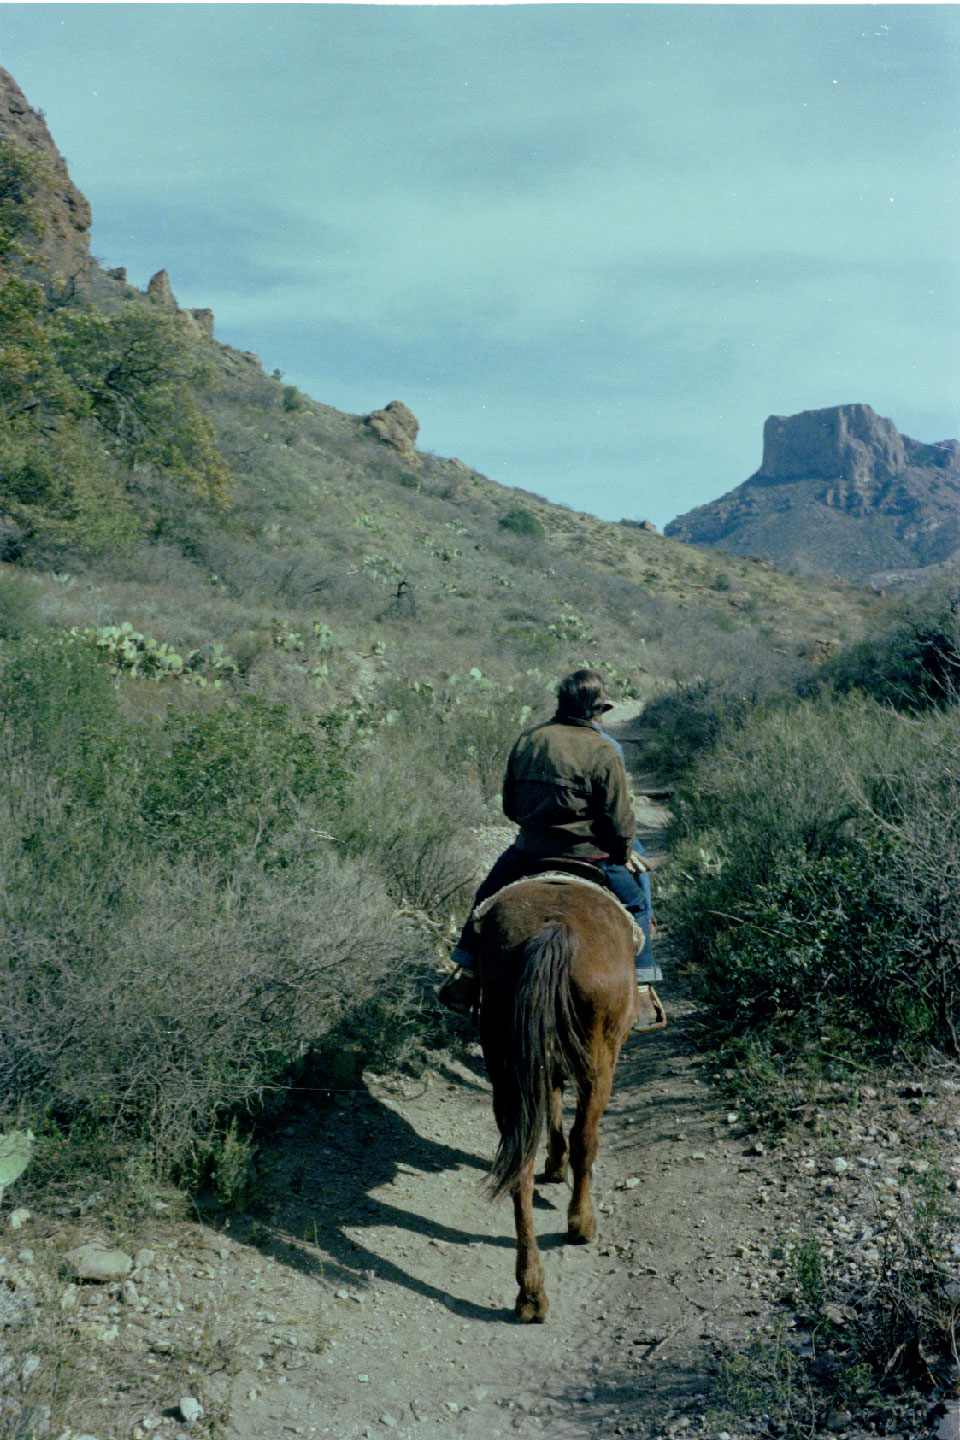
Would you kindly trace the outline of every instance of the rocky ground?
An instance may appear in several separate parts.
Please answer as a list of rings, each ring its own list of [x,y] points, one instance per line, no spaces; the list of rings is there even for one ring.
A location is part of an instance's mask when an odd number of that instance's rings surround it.
[[[712,1440],[791,1434],[959,1439],[956,1403],[875,1406],[858,1415],[839,1402],[817,1414],[799,1375],[812,1343],[784,1298],[804,1272],[850,1299],[864,1286],[931,1168],[955,1184],[960,1172],[956,1069],[895,1077],[858,1090],[841,1084],[811,1094],[780,1142],[734,1107],[700,1049],[702,1014],[671,969],[663,942],[668,1029],[627,1041],[602,1134],[595,1186],[601,1213],[599,1242],[582,1248],[565,1244],[566,1186],[540,1186],[536,1203],[552,1313],[542,1327],[514,1323],[512,1207],[484,1199],[482,1182],[495,1147],[495,1132],[479,1048],[468,1030],[416,1080],[366,1073],[357,1088],[303,1094],[259,1150],[257,1193],[245,1212],[191,1218],[160,1198],[137,1236],[105,1235],[95,1196],[59,1215],[5,1211],[0,1256],[1,1440],[103,1440],[207,1434],[229,1440],[284,1440],[287,1436],[451,1440],[697,1436]],[[111,1273],[86,1279],[79,1246],[99,1239],[122,1250]],[[642,814],[649,849],[657,854],[666,811],[648,798]]]

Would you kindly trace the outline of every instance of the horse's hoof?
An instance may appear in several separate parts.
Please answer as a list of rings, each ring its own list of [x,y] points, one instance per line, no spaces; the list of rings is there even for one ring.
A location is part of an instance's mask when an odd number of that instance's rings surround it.
[[[521,1292],[518,1296],[515,1308],[516,1318],[523,1323],[542,1323],[546,1320],[549,1308],[549,1303],[545,1294],[537,1296],[529,1296]]]
[[[567,1162],[565,1158],[562,1164],[550,1165],[546,1168],[543,1177],[544,1183],[561,1183],[565,1181],[567,1170]]]
[[[568,1224],[567,1238],[570,1243],[585,1244],[596,1238],[598,1228],[594,1219],[587,1224],[571,1220]]]

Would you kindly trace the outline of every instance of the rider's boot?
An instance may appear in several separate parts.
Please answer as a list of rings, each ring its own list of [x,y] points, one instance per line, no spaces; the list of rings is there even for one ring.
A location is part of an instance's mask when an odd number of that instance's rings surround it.
[[[633,1027],[637,1031],[650,1031],[664,1028],[667,1023],[666,1013],[663,1006],[652,985],[647,983],[639,983],[638,987],[639,1001],[639,1011]]]
[[[446,979],[437,991],[440,1002],[457,1013],[468,1016],[473,1014],[479,1001],[480,989],[480,981],[476,966],[476,956],[461,946],[457,946],[450,955],[451,960],[457,967],[453,974]]]

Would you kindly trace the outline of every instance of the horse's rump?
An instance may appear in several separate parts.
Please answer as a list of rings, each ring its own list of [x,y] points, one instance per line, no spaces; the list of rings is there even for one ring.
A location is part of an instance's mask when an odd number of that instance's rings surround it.
[[[489,1182],[493,1196],[513,1189],[523,1166],[534,1160],[553,1085],[561,1073],[570,1077],[580,1092],[594,1082],[600,1043],[629,1025],[633,989],[633,932],[630,918],[613,896],[581,881],[564,885],[533,879],[510,885],[486,907],[480,923],[481,1033],[501,1137]]]

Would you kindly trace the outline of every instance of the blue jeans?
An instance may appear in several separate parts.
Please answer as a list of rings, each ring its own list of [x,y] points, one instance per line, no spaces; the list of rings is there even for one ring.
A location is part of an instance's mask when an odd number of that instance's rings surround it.
[[[591,860],[605,875],[612,892],[638,923],[644,936],[644,948],[637,962],[647,966],[653,962],[650,934],[652,918],[652,903],[649,876],[644,872],[638,877],[622,865],[607,859]],[[533,857],[511,844],[498,858],[477,891],[471,908],[471,912],[483,901],[523,874]],[[457,942],[457,950],[470,956],[475,955],[477,937],[469,918]],[[634,846],[642,854],[642,847]]]

